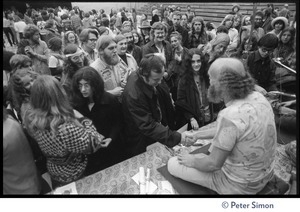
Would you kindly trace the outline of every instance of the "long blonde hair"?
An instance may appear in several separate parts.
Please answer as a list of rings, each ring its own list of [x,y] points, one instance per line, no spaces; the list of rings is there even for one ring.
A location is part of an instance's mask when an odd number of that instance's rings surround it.
[[[48,130],[56,133],[60,125],[68,122],[72,122],[79,123],[75,118],[72,106],[71,105],[62,86],[60,84],[56,78],[48,75],[42,75],[37,78],[32,87],[31,92],[30,99],[30,103],[31,109],[28,110],[25,119],[25,125],[27,129],[31,132],[41,131]]]

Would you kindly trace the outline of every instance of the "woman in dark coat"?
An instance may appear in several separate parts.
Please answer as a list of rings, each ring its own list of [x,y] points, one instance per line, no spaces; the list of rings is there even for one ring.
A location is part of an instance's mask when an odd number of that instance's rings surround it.
[[[207,93],[209,85],[209,81],[207,73],[207,63],[203,54],[200,49],[194,48],[189,50],[189,57],[187,60],[187,67],[186,71],[180,80],[178,87],[177,100],[175,103],[177,112],[182,115],[177,118],[177,126],[180,122],[181,125],[188,123],[188,129],[192,129],[196,130],[201,127],[210,122],[212,117],[211,112],[209,108],[209,103],[207,97]]]
[[[122,154],[123,146],[122,130],[123,128],[123,118],[121,106],[117,98],[104,90],[104,83],[98,72],[92,67],[87,66],[80,69],[74,74],[72,82],[73,100],[74,108],[86,117],[92,120],[98,132],[105,136],[105,138],[111,138],[112,140],[108,148],[99,150],[95,153],[88,156],[88,166],[86,171],[90,174],[113,165],[124,160],[123,153]]]

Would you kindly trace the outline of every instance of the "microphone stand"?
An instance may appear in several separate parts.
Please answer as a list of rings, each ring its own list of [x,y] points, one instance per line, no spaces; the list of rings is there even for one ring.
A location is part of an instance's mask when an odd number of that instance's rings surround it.
[[[283,64],[282,64],[280,60],[276,58],[274,58],[273,61],[277,64],[285,68],[291,72],[294,72],[292,73],[296,74],[296,71],[287,66]]]

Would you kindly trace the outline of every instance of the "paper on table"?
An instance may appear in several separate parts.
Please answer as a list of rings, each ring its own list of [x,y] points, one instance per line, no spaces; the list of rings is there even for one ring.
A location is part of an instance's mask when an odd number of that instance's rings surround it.
[[[166,181],[161,181],[157,182],[159,183],[160,192],[159,190],[158,194],[175,194],[174,190],[170,182]]]
[[[71,183],[61,187],[56,188],[53,193],[54,194],[61,194],[65,195],[74,194],[78,194],[77,191],[75,182],[73,182]]]
[[[139,182],[140,190],[140,194],[146,194],[146,187],[145,176],[144,167],[140,167],[139,170]]]
[[[150,186],[149,190],[149,194],[153,194],[157,188],[157,187],[150,179],[150,185],[148,186]],[[137,183],[138,185],[139,183],[139,178],[140,180],[139,172],[131,178]]]
[[[147,168],[146,177],[146,194],[149,194],[150,186],[150,170],[151,169]]]

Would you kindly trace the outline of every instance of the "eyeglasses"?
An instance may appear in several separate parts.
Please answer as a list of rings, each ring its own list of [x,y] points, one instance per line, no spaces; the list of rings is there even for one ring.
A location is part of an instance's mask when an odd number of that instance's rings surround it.
[[[262,52],[271,54],[271,52],[272,54],[274,50],[268,50],[264,48],[261,48]]]
[[[92,42],[96,42],[98,40],[96,39],[87,39]]]

